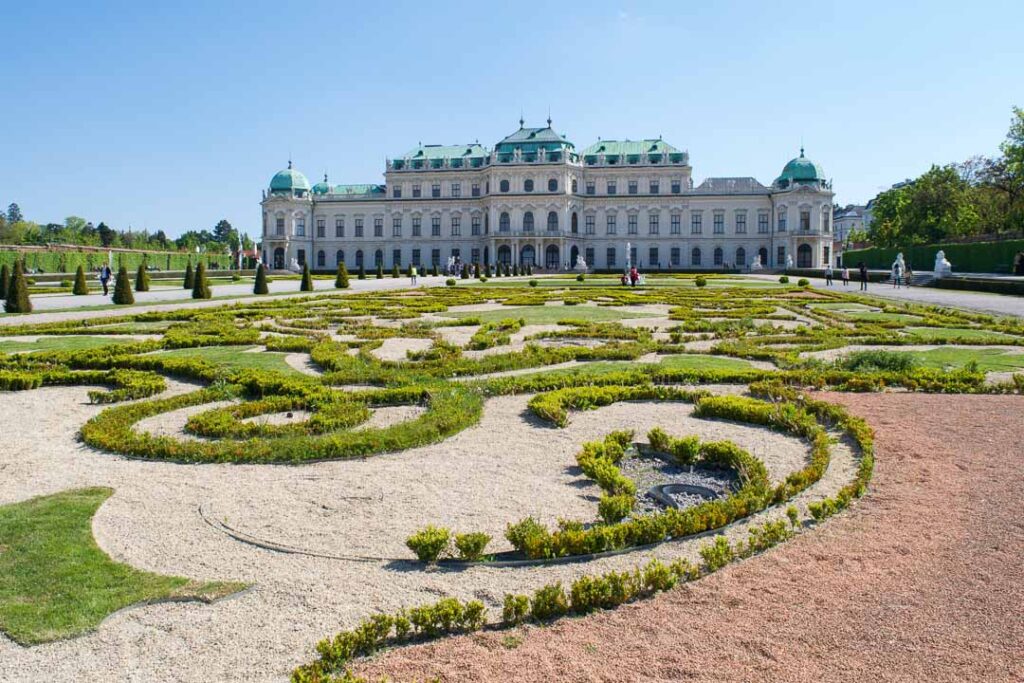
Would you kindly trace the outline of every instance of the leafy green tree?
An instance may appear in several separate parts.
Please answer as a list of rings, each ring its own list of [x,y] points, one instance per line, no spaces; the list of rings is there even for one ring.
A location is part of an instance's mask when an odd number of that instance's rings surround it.
[[[134,297],[131,289],[129,277],[127,270],[124,266],[120,266],[117,274],[114,291],[112,299],[113,303],[121,305],[129,305],[134,303]]]
[[[103,222],[100,222],[96,229],[102,247],[109,247],[113,245],[115,240],[115,232]]]
[[[257,268],[254,287],[254,294],[260,295],[269,293],[265,266],[261,262]]]
[[[349,276],[346,266],[344,262],[339,262],[336,275],[335,288],[342,289],[346,289],[350,287]]]
[[[28,285],[24,273],[24,267],[21,260],[15,262],[12,275],[9,282],[4,309],[8,313],[28,313],[32,311],[32,306],[28,292]]]
[[[184,276],[183,285],[183,289],[194,289],[195,285],[195,280],[192,265],[190,260],[187,264]]]
[[[192,299],[208,299],[212,298],[212,292],[207,279],[205,264],[201,260],[195,270],[194,283],[192,294]]]
[[[147,292],[150,288],[150,281],[148,273],[145,263],[139,265],[136,275],[135,290],[141,292]]]
[[[89,290],[85,275],[84,268],[80,264],[77,268],[74,282],[73,291],[73,295],[85,295],[89,294]]]
[[[6,300],[11,278],[11,273],[7,263],[0,265],[0,300]]]
[[[308,262],[304,262],[300,287],[300,291],[305,292],[312,292],[314,289],[310,270]]]
[[[6,218],[7,223],[12,224],[22,222],[24,219],[20,208],[17,203],[12,202],[8,208]]]

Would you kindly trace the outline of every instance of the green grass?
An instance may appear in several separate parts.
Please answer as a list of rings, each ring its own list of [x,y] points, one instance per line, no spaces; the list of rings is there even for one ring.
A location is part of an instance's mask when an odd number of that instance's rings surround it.
[[[653,314],[629,310],[624,308],[585,306],[534,306],[502,307],[498,310],[466,312],[445,312],[438,315],[454,318],[478,318],[484,323],[501,321],[508,318],[523,319],[529,324],[555,324],[562,320],[609,321],[633,318],[658,317]]]
[[[663,356],[657,365],[669,369],[704,369],[721,370],[752,369],[751,365],[746,361],[729,357],[717,356],[705,354],[680,354]],[[535,373],[544,373],[549,377],[596,377],[612,373],[637,369],[640,364],[628,361],[596,361],[583,363],[575,367],[552,370],[538,368]]]
[[[114,491],[108,488],[91,488],[63,492],[0,507],[0,629],[21,645],[30,645],[79,635],[95,629],[110,613],[134,604],[170,599],[187,599],[209,601],[240,590],[244,585],[236,583],[199,583],[182,577],[158,575],[115,562],[98,547],[92,535],[91,520],[97,509]]]
[[[154,355],[177,357],[189,357],[200,358],[218,366],[230,369],[245,369],[252,368],[260,370],[272,371],[303,376],[304,375],[287,364],[284,359],[287,354],[282,352],[246,352],[256,346],[243,347],[237,346],[212,346],[164,351]]]
[[[812,309],[820,309],[840,313],[850,313],[875,312],[878,310],[863,304],[852,302],[824,302],[822,303],[812,303],[807,306]]]
[[[935,350],[910,352],[918,361],[922,367],[931,368],[960,368],[973,361],[978,364],[978,369],[984,372],[1013,372],[1024,368],[1024,354],[1013,354],[1001,349],[940,348]]]
[[[979,329],[965,328],[908,327],[901,330],[907,334],[926,341],[938,341],[956,339],[966,339],[977,340],[992,339],[997,342],[1001,339],[1013,338],[1012,336],[1004,333]]]
[[[125,344],[135,341],[128,339],[109,338],[97,336],[55,336],[51,337],[43,337],[31,342],[8,340],[0,339],[0,353],[20,353],[34,351],[70,351],[95,348],[104,346]]]
[[[921,317],[909,314],[886,312],[861,312],[849,314],[840,314],[845,318],[849,320],[861,322],[902,322],[911,323],[921,321]]]

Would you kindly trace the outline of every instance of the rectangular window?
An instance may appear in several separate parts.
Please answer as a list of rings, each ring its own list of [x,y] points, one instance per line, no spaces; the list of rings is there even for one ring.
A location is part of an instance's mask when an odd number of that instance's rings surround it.
[[[736,234],[747,234],[746,213],[739,213],[735,215],[736,225]]]
[[[453,216],[450,218],[451,226],[451,236],[461,236],[461,216]]]
[[[318,238],[325,238],[326,234],[325,219],[323,218],[317,218],[317,225],[316,229]]]
[[[441,187],[439,183],[434,183],[431,187],[431,198],[441,198]]]
[[[595,223],[596,219],[594,215],[590,214],[585,216],[585,235],[595,235]],[[588,258],[588,263],[592,262]]]
[[[433,216],[431,220],[431,236],[438,237],[441,235],[441,220],[440,216]]]
[[[471,261],[475,264],[480,263],[480,248],[473,248],[471,251]]]
[[[716,248],[713,253],[713,262],[715,266],[723,266],[723,258],[724,254],[722,248]]]
[[[383,218],[379,217],[374,217],[374,237],[383,237]]]
[[[306,264],[305,249],[297,249],[297,260],[299,265],[302,266]]]
[[[296,218],[295,225],[295,236],[305,237],[305,221],[304,217]]]
[[[608,247],[606,253],[607,267],[610,268],[615,267],[616,263],[616,249],[613,247]]]
[[[344,218],[336,218],[335,225],[335,234],[336,238],[341,238],[345,237],[345,231]]]
[[[285,221],[283,217],[276,217],[275,229],[277,235],[285,235]]]
[[[787,211],[781,211],[778,216],[778,232],[786,232],[787,228]]]
[[[595,183],[589,180],[586,184],[585,190],[587,195],[595,195]]]
[[[431,266],[440,266],[441,258],[441,253],[440,249],[436,248],[431,250]]]
[[[359,238],[363,237],[364,231],[364,218],[355,218],[355,237]]]
[[[592,268],[594,263],[595,255],[595,251],[593,247],[587,247],[585,250],[585,259],[588,266]]]
[[[402,220],[401,216],[394,216],[393,219],[393,224],[392,237],[402,237]]]
[[[658,247],[649,247],[649,261],[648,265],[651,267],[660,267],[659,251]]]
[[[481,218],[478,214],[471,217],[471,234],[474,236],[479,236],[481,233]]]
[[[480,187],[479,183],[473,183],[471,186],[471,197],[480,197]]]
[[[461,197],[461,183],[451,183],[451,197],[456,198]]]
[[[392,266],[401,266],[401,249],[393,249],[392,254]]]
[[[800,211],[800,230],[804,232],[810,231],[810,211]]]
[[[758,234],[767,234],[769,231],[769,217],[768,213],[758,213]]]
[[[634,235],[638,234],[638,222],[636,214],[629,214],[627,221],[627,234]]]
[[[681,264],[681,251],[679,247],[672,247],[670,251],[670,263],[672,267],[679,267]]]
[[[786,255],[786,251],[785,246],[779,246],[777,249],[777,259],[774,267],[782,267],[785,263]]]
[[[659,181],[650,181],[649,186],[649,193],[655,195],[660,193]]]
[[[823,213],[822,221],[823,225],[822,230],[826,233],[830,232],[830,215],[827,211]]]
[[[713,216],[713,234],[719,235],[724,233],[724,213],[716,212]]]
[[[671,223],[670,230],[671,234],[676,235],[681,234],[681,214],[675,213],[671,215]]]
[[[628,194],[633,195],[638,193],[638,181],[628,181]]]
[[[612,214],[606,216],[606,233],[609,235],[613,235],[617,234],[616,215]]]
[[[693,212],[691,215],[691,234],[697,235],[702,234],[702,213],[698,212]]]
[[[617,191],[616,184],[615,182],[611,181],[607,183],[607,195],[615,195]]]
[[[660,215],[652,212],[649,216],[649,234],[654,235],[658,235],[660,231]]]
[[[460,249],[456,248],[453,248],[450,254],[453,259],[457,261],[461,259],[461,254]]]
[[[402,191],[400,186],[397,186],[393,187],[393,197],[396,198],[401,198],[402,195]]]
[[[629,249],[629,263],[635,266],[639,266],[640,265],[637,260],[637,247],[634,246]]]
[[[417,248],[412,250],[411,263],[416,266],[420,266],[421,258],[421,250]]]
[[[412,219],[412,237],[421,237],[421,218],[415,215]]]
[[[681,194],[681,180],[672,180],[671,185],[671,194]]]
[[[412,197],[417,198],[421,197],[421,188],[420,184],[412,184]]]

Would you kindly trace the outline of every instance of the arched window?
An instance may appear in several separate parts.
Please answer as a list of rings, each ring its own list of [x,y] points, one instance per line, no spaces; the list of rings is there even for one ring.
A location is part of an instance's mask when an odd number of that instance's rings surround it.
[[[279,247],[274,250],[274,255],[273,268],[279,270],[284,268],[285,252],[283,248]]]
[[[360,268],[364,266],[364,254],[362,250],[357,250],[356,255],[356,268]]]
[[[497,257],[497,263],[504,264],[511,264],[511,248],[507,245],[503,245],[498,247],[497,252],[496,259]]]
[[[548,180],[548,192],[556,192],[558,189],[558,180],[553,178]]]
[[[724,253],[721,247],[716,247],[713,253],[713,263],[715,266],[719,266],[723,265],[724,257]]]
[[[558,214],[554,211],[549,211],[547,219],[547,231],[558,231]]]
[[[378,266],[383,267],[384,259],[383,251],[379,249],[375,251],[374,259],[375,257],[375,262],[374,264],[376,268]]]
[[[797,250],[797,268],[809,268],[813,267],[812,262],[812,250],[811,246],[805,243],[800,245]]]
[[[506,178],[500,181],[499,188],[501,193],[506,193],[509,191],[509,182]]]
[[[578,216],[576,212],[573,212],[571,216],[571,231],[574,235],[578,233]]]
[[[532,211],[525,211],[523,218],[523,231],[534,231],[534,216]]]
[[[556,270],[560,268],[559,248],[555,245],[549,245],[545,251],[545,268],[552,270]]]
[[[531,179],[526,179],[524,182],[524,192],[534,192],[534,181]]]
[[[759,249],[758,254],[760,258],[760,262],[761,266],[767,268],[769,264],[768,263],[768,249],[763,247]]]
[[[323,250],[319,250],[316,257],[317,267],[321,268],[325,267],[325,253]]]
[[[578,183],[577,179],[573,178],[572,181],[571,186],[571,190],[574,195],[578,192]]]
[[[336,265],[340,265],[345,262],[345,255],[343,250],[338,250],[336,253]]]
[[[746,265],[746,257],[745,250],[742,246],[736,249],[735,260],[735,265],[742,267]]]
[[[527,266],[527,265],[531,266],[536,265],[535,256],[535,248],[531,245],[527,244],[522,247],[520,254],[521,265]]]
[[[501,212],[499,219],[499,232],[510,232],[510,220],[508,212]]]
[[[693,247],[691,254],[691,265],[696,266],[701,266],[701,251],[698,247]]]

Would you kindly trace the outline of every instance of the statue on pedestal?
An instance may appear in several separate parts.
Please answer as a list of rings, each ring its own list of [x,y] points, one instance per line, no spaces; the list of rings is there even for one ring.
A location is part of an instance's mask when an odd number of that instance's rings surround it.
[[[296,258],[292,258],[290,261],[289,268],[292,272],[301,272],[302,268],[300,267],[298,262]]]
[[[576,262],[574,266],[574,269],[579,272],[583,273],[587,272],[588,266],[585,260],[582,255],[577,255]]]
[[[934,266],[934,275],[937,277],[943,277],[951,275],[952,271],[952,267],[950,262],[946,258],[943,250],[939,250],[936,255]]]
[[[751,272],[762,271],[763,267],[761,260],[760,254],[756,254],[750,268]]]
[[[786,269],[792,269],[793,267],[793,262],[792,255],[788,254],[787,253],[785,264]]]

